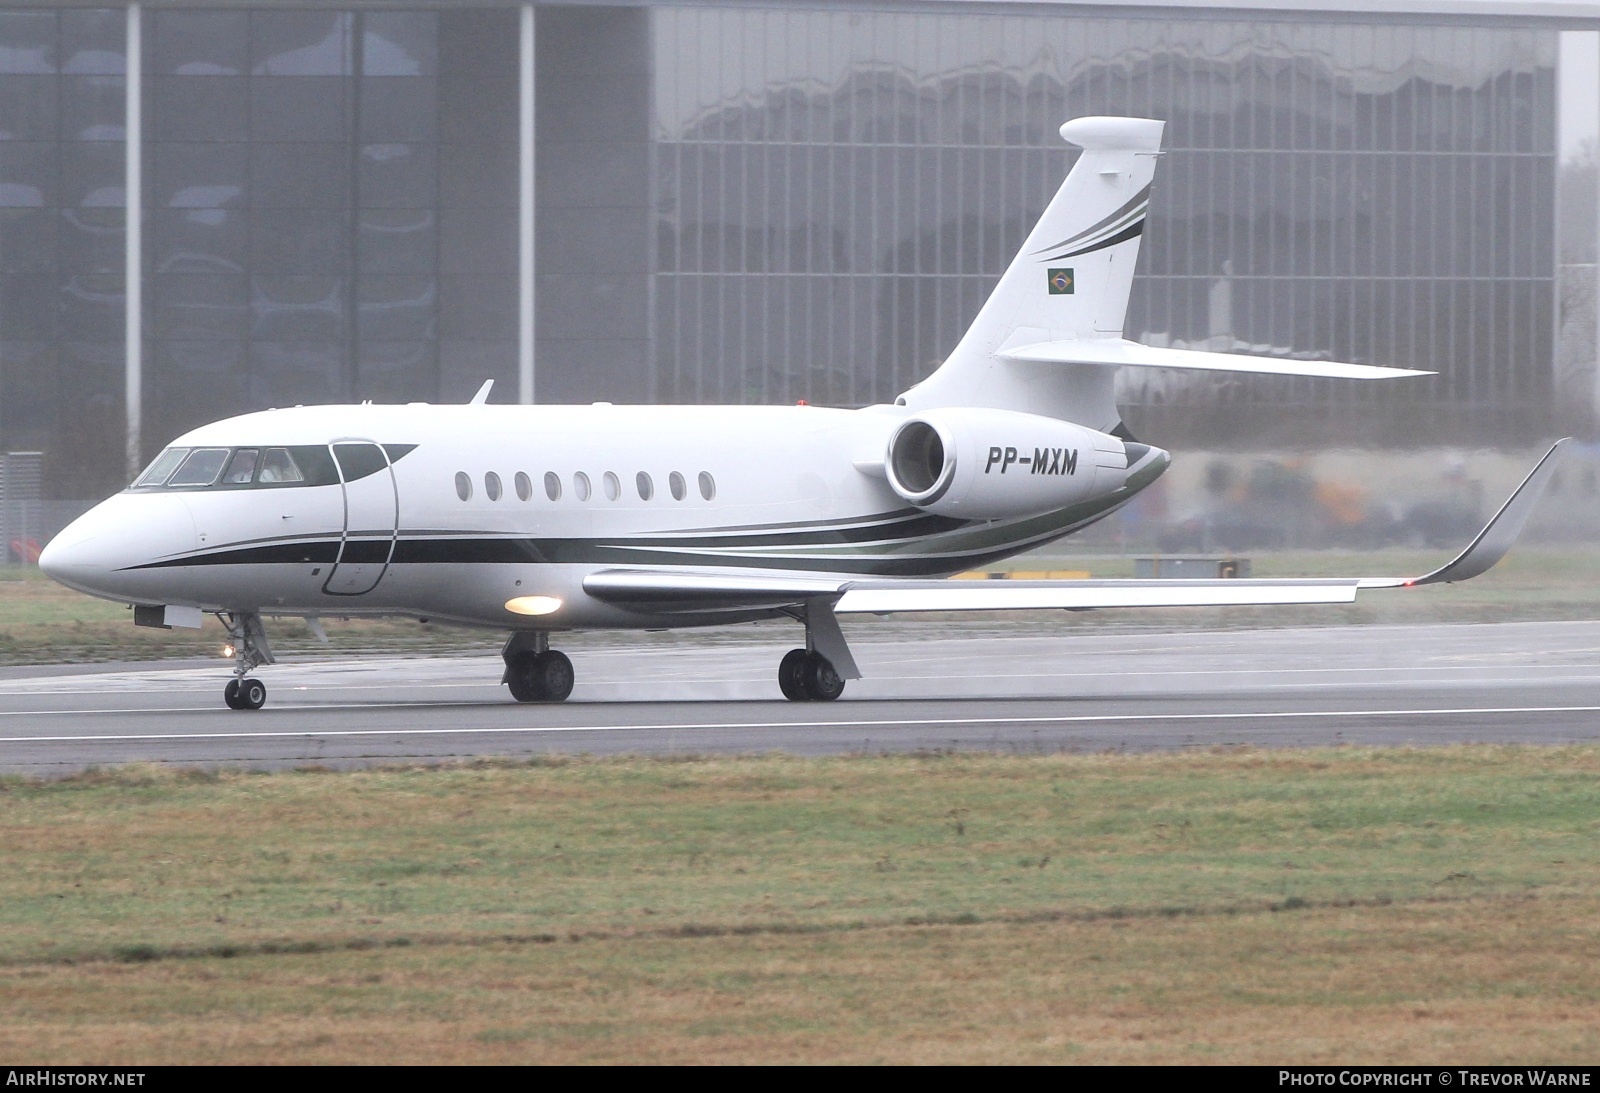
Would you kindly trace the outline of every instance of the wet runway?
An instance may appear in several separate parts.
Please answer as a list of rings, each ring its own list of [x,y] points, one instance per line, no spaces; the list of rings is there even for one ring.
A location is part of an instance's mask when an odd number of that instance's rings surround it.
[[[270,689],[262,711],[234,712],[221,705],[226,663],[0,670],[0,772],[48,775],[132,761],[235,767],[282,767],[565,753],[679,754],[780,751],[804,754],[970,748],[1028,751],[1148,750],[1247,745],[1269,747],[1351,743],[1426,745],[1458,741],[1553,743],[1600,740],[1600,621],[1463,626],[1368,627],[1162,634],[969,627],[934,639],[851,635],[866,679],[852,682],[839,702],[794,704],[779,698],[775,663],[789,646],[752,631],[750,643],[692,635],[669,645],[601,645],[572,652],[579,679],[571,701],[559,706],[519,706],[499,684],[499,657],[378,657],[284,661],[259,673]]]

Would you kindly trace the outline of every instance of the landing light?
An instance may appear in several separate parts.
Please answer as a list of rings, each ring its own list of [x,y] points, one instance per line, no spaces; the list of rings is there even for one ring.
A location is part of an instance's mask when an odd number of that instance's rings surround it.
[[[223,645],[221,652],[221,657],[232,659],[236,654],[236,649],[231,643]]]
[[[540,595],[514,597],[505,603],[505,609],[510,612],[525,615],[546,615],[558,611],[562,606],[562,600],[556,597]]]

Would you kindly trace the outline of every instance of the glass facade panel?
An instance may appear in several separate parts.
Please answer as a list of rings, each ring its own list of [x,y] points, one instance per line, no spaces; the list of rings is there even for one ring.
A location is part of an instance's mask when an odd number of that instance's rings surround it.
[[[243,11],[185,11],[181,13],[155,12],[149,39],[153,44],[146,61],[150,74],[188,76],[238,76],[248,69],[248,14]]]
[[[252,75],[279,77],[346,76],[353,72],[353,13],[332,11],[255,11],[250,13],[249,52]]]

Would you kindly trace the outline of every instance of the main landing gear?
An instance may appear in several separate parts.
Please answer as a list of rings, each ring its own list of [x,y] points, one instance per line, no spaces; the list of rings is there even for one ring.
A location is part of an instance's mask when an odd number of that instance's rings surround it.
[[[502,681],[507,685],[516,701],[527,703],[535,702],[552,703],[564,701],[570,696],[575,680],[575,672],[570,659],[560,651],[549,648],[547,632],[515,632],[501,651],[506,666]]]
[[[806,647],[791,650],[779,661],[778,680],[781,692],[790,701],[833,701],[841,696],[847,679],[855,679],[861,676],[835,616],[831,599],[816,598],[808,601],[804,608],[788,612],[806,626]]]
[[[781,660],[778,671],[779,686],[784,696],[791,701],[833,701],[842,694],[845,684],[832,662],[814,650],[796,648],[788,652]]]
[[[224,689],[224,701],[231,710],[256,710],[262,708],[266,700],[266,687],[262,681],[248,676],[258,666],[275,663],[259,612],[249,611],[216,615],[228,630],[235,663],[234,677]]]

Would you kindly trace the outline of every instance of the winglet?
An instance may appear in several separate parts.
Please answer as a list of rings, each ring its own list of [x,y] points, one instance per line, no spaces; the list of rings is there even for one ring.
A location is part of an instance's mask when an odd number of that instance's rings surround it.
[[[1481,575],[1499,562],[1515,542],[1559,466],[1565,448],[1571,441],[1570,437],[1556,442],[1468,547],[1449,563],[1423,576],[1403,579],[1369,578],[1362,580],[1361,587],[1395,587],[1463,581]]]
[[[490,378],[485,381],[470,401],[468,405],[483,405],[487,403],[487,399],[494,384],[494,379]]]

